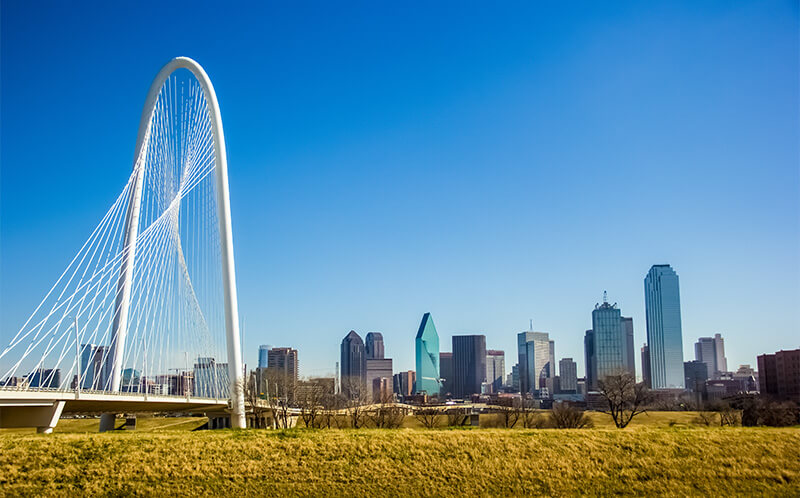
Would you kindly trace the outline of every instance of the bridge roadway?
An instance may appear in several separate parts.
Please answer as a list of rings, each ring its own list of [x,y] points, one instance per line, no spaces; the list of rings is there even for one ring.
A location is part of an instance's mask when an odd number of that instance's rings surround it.
[[[10,387],[0,387],[0,428],[24,428],[35,427],[39,433],[51,433],[62,415],[69,414],[126,413],[147,412],[202,413],[207,415],[215,427],[229,426],[226,422],[230,415],[230,400],[226,398],[214,398],[136,393],[117,393],[102,391],[67,391],[51,389],[37,389]],[[486,408],[486,405],[469,403],[451,405],[425,406],[437,410],[446,410],[452,408],[479,409]],[[399,403],[390,403],[391,406],[412,412],[421,407]],[[287,410],[290,415],[295,417],[301,414],[301,409],[293,407]],[[384,405],[363,405],[362,410],[368,411]],[[265,409],[270,407],[266,401],[259,400],[259,408]],[[336,413],[347,414],[347,408],[340,408]],[[247,406],[246,411],[251,413],[253,407]]]
[[[204,413],[215,412],[221,415],[229,410],[229,399],[223,399],[183,396],[130,393],[115,393],[100,391],[70,391],[39,389],[24,389],[0,387],[0,428],[36,427],[38,432],[51,433],[62,414],[99,413],[170,412],[195,413]]]

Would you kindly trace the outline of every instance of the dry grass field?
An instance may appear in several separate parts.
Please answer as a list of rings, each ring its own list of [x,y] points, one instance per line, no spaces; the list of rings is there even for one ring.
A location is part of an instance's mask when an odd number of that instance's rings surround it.
[[[623,430],[602,428],[574,430],[437,429],[361,430],[264,430],[187,432],[191,419],[181,425],[180,419],[154,419],[149,429],[101,434],[54,434],[0,433],[0,495],[74,495],[78,493],[117,495],[273,495],[280,496],[325,495],[332,496],[399,495],[426,496],[547,494],[552,495],[598,494],[782,496],[800,496],[800,429],[685,427],[643,424]],[[62,421],[65,429],[80,430],[76,421]]]

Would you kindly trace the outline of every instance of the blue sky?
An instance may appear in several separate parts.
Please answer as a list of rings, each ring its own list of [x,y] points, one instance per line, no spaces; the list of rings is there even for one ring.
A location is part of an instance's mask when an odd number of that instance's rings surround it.
[[[302,375],[331,374],[346,332],[382,331],[396,370],[413,369],[414,336],[423,312],[431,311],[445,351],[453,334],[486,333],[488,347],[506,350],[506,369],[516,360],[515,333],[527,329],[529,319],[556,340],[556,356],[576,358],[583,373],[583,332],[591,326],[591,311],[604,290],[634,322],[637,347],[645,341],[643,279],[652,263],[671,263],[681,277],[685,358],[693,358],[693,341],[719,331],[725,337],[729,365],[754,364],[756,354],[800,347],[800,197],[798,51],[799,18],[797,2],[507,2],[500,6],[469,2],[400,4],[307,2],[260,5],[139,2],[85,3],[2,1],[0,58],[0,168],[0,342],[6,343],[39,302],[120,191],[130,173],[136,131],[145,94],[156,71],[174,55],[188,55],[204,65],[218,91],[228,148],[240,309],[245,325],[245,361],[254,365],[258,343],[298,347]]]

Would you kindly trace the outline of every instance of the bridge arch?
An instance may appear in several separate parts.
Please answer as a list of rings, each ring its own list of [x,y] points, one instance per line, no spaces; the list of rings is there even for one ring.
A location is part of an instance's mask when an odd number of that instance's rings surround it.
[[[112,392],[119,392],[122,378],[122,366],[128,326],[131,293],[142,197],[142,188],[148,144],[153,128],[153,119],[159,94],[167,78],[174,72],[180,69],[189,70],[200,84],[207,102],[213,141],[216,173],[217,211],[219,226],[224,312],[231,400],[231,425],[235,428],[244,428],[246,424],[245,415],[238,307],[232,234],[226,148],[218,101],[213,85],[204,69],[193,59],[186,57],[176,57],[163,66],[154,79],[148,92],[143,109],[137,136],[133,183],[125,221],[124,239],[126,251],[122,259],[115,306],[118,311],[114,319],[112,334],[113,361],[112,365],[111,388]],[[113,414],[101,420],[101,429],[113,422]]]

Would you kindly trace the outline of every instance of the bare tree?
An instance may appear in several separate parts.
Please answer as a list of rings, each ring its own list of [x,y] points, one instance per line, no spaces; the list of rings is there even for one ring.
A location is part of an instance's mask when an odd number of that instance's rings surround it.
[[[650,393],[644,383],[636,383],[634,376],[627,372],[622,372],[618,374],[609,375],[598,381],[598,389],[604,401],[605,408],[600,411],[611,415],[617,428],[625,428],[636,415],[646,412],[646,406],[651,398]]]
[[[253,416],[252,428],[266,428],[265,417],[271,410],[266,406],[258,388],[258,376],[256,372],[251,372],[248,380],[243,384],[243,390],[245,402],[249,406]]]
[[[522,415],[522,406],[523,400],[512,399],[510,404],[499,409],[497,415],[502,426],[506,428],[513,428],[519,421]]]
[[[470,413],[469,409],[465,408],[451,408],[446,411],[447,419],[447,426],[462,426],[466,425],[469,421],[470,417]]]
[[[443,417],[443,412],[434,408],[428,407],[422,407],[414,411],[414,416],[425,428],[432,429],[440,425],[440,423]]]
[[[273,428],[288,428],[290,424],[290,417],[289,410],[290,406],[289,399],[294,399],[294,394],[296,386],[293,380],[281,372],[270,369],[260,369],[259,376],[259,388],[258,393],[259,397],[263,397],[261,404],[266,403],[267,409],[272,414],[272,420]]]
[[[697,422],[706,426],[710,426],[715,425],[718,417],[717,412],[709,411],[702,410],[697,412]]]
[[[379,404],[368,412],[368,416],[370,420],[376,428],[399,428],[402,424],[405,414],[402,408],[394,405],[393,393],[387,392],[381,392],[378,396]]]
[[[533,401],[522,398],[519,404],[520,418],[524,428],[535,428],[539,429],[546,426],[546,420],[537,410]]]
[[[586,415],[584,411],[567,403],[555,403],[550,413],[550,421],[552,426],[556,428],[571,429],[578,428],[593,427],[593,421]]]
[[[322,417],[323,406],[323,399],[325,395],[324,388],[319,384],[307,381],[301,383],[298,387],[298,391],[295,396],[301,410],[300,415],[306,428],[316,428],[320,426]]]
[[[342,378],[341,383],[343,393],[347,393],[345,403],[347,418],[351,427],[356,429],[363,426],[365,418],[366,406],[369,403],[366,385],[360,377],[351,376]]]

